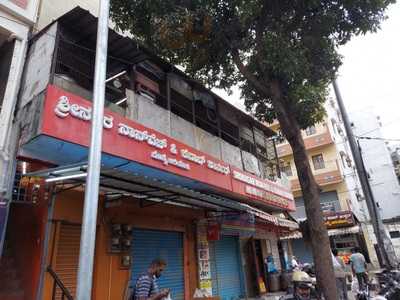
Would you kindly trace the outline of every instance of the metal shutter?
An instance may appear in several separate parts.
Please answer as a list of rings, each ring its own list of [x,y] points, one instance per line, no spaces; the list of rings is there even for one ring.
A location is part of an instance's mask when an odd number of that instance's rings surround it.
[[[210,242],[210,251],[211,271],[213,295],[219,296],[221,300],[229,300],[238,299],[243,295],[242,291],[241,278],[239,249],[238,238],[234,237],[223,236],[219,241]]]
[[[59,238],[57,246],[57,250],[55,266],[55,270],[57,274],[67,289],[68,289],[72,296],[75,296],[77,280],[77,273],[79,261],[80,238],[81,234],[81,226],[77,225],[61,224],[59,235]],[[57,289],[57,295],[56,299],[61,299],[61,294],[59,289]]]
[[[157,281],[160,289],[165,288],[171,289],[171,298],[175,300],[184,300],[184,276],[183,253],[183,234],[178,232],[160,231],[137,229],[133,229],[132,256],[132,271],[131,284],[133,287],[139,275],[147,271],[148,268],[153,259],[158,258],[162,258],[167,262],[167,266],[162,275]]]

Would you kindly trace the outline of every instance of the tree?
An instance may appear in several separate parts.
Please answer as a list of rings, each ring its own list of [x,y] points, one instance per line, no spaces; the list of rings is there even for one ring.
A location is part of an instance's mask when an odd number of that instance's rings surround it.
[[[111,16],[118,29],[130,32],[148,47],[172,63],[184,67],[186,72],[210,87],[216,87],[228,90],[235,85],[240,86],[247,110],[260,120],[270,122],[277,117],[282,131],[292,148],[295,162],[305,203],[318,282],[322,289],[326,299],[337,299],[328,235],[324,222],[319,200],[319,188],[312,173],[301,134],[301,130],[322,120],[324,113],[323,104],[326,98],[329,83],[334,79],[342,59],[337,50],[339,46],[349,41],[352,36],[378,30],[380,24],[385,18],[385,9],[396,0],[225,0],[113,0],[111,4]]]

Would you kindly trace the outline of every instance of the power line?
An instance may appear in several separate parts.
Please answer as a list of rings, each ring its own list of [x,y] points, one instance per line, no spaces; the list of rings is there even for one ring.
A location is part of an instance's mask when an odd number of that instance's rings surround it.
[[[393,141],[400,142],[400,139],[389,139],[377,137],[359,136],[354,136],[359,139],[374,140],[390,141]]]

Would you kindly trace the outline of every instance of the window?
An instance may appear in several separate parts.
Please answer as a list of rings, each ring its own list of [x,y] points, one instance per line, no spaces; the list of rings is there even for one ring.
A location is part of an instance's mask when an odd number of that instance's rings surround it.
[[[314,134],[316,134],[316,130],[315,126],[310,126],[306,128],[305,131],[306,136],[310,136]]]
[[[293,176],[292,170],[290,162],[283,162],[281,165],[281,171],[285,173],[288,177],[291,176]]]
[[[389,233],[391,238],[400,238],[400,231],[390,231]]]
[[[249,124],[242,123],[241,125],[240,123],[240,136],[241,146],[241,150],[251,153],[251,154],[256,155],[256,147],[254,141],[253,130],[251,125]]]
[[[312,156],[312,160],[313,164],[315,170],[324,169],[325,167],[324,159],[323,158],[322,154],[317,154],[319,155]]]

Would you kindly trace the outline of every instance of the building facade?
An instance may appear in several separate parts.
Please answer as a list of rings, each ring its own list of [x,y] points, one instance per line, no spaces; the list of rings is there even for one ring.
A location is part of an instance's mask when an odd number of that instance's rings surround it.
[[[281,176],[272,131],[223,100],[183,73],[136,43],[110,30],[107,73],[106,100],[104,121],[100,203],[98,212],[93,289],[93,299],[123,299],[126,290],[134,284],[138,274],[145,272],[152,259],[163,258],[168,263],[159,285],[171,289],[173,299],[192,299],[195,293],[223,300],[258,296],[278,289],[271,282],[265,260],[273,260],[278,271],[288,268],[290,251],[279,239],[299,226],[288,218],[288,212],[296,209],[286,176]],[[80,239],[90,126],[97,19],[84,9],[75,8],[47,26],[32,39],[22,80],[15,122],[17,141],[15,183],[7,230],[7,255],[3,257],[11,269],[21,272],[20,282],[14,284],[23,289],[23,299],[60,299],[63,295],[74,297],[76,289]]]
[[[398,227],[399,227],[400,208],[398,204],[400,200],[400,187],[390,152],[381,131],[381,126],[380,118],[375,115],[372,109],[367,109],[351,112],[349,113],[349,117],[352,124],[353,131],[355,136],[359,137],[358,140],[362,153],[364,164],[369,177],[370,184],[374,198],[377,203],[381,216],[389,234],[396,252],[397,257],[400,257],[400,243]],[[372,233],[372,227],[368,228]]]
[[[303,130],[302,134],[314,176],[320,188],[320,200],[331,242],[331,247],[339,249],[339,253],[346,261],[355,246],[361,247],[369,262],[378,266],[378,262],[373,245],[373,239],[365,223],[368,218],[368,213],[363,198],[361,187],[359,183],[351,152],[347,143],[347,139],[340,112],[334,99],[330,99],[325,103],[326,116],[322,122]],[[305,207],[290,145],[282,138],[278,141],[277,150],[281,165],[281,170],[286,173],[291,182],[291,187],[296,201],[296,212],[292,214],[297,220],[302,221],[306,219]],[[285,238],[291,241],[293,252],[301,261],[309,263],[313,262],[311,247],[298,234]],[[279,123],[273,123],[269,128],[279,132]]]

